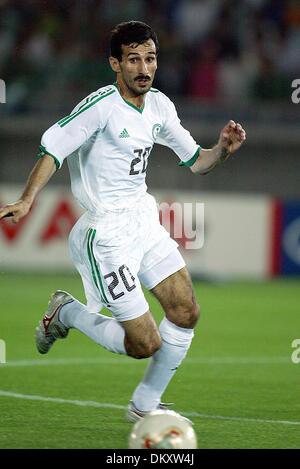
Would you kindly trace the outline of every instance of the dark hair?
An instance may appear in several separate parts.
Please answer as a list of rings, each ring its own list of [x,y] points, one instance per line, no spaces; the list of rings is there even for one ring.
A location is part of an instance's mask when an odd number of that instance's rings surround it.
[[[155,32],[151,28],[151,27],[144,23],[139,21],[130,21],[118,24],[111,32],[110,45],[110,50],[111,56],[116,58],[120,61],[122,61],[122,45],[138,44],[142,44],[151,39],[152,39],[156,47],[156,51],[158,51],[159,45],[157,37]]]

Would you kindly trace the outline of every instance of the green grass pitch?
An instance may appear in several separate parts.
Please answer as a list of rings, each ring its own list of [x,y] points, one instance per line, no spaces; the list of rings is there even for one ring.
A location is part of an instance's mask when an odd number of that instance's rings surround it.
[[[291,363],[292,341],[300,336],[300,280],[277,281],[263,283],[231,283],[219,284],[195,282],[196,296],[202,308],[202,314],[192,346],[186,359],[179,369],[164,396],[165,401],[175,402],[174,409],[193,418],[199,448],[300,448],[300,364]],[[125,448],[132,425],[124,420],[125,408],[133,390],[143,374],[147,361],[131,359],[107,352],[77,331],[72,331],[66,340],[57,342],[47,356],[41,356],[35,351],[34,330],[44,311],[50,294],[57,288],[66,289],[84,302],[81,280],[76,276],[63,276],[19,275],[0,273],[0,338],[6,341],[6,364],[0,364],[0,448]],[[157,321],[163,316],[158,303],[147,292],[147,296]]]

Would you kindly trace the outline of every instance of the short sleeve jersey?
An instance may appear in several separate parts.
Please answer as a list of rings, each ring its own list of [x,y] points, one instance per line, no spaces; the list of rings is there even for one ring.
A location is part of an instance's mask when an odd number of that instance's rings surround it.
[[[91,94],[77,105],[70,114],[56,123],[43,134],[39,155],[50,154],[55,160],[58,169],[67,158],[70,174],[72,191],[81,206],[93,213],[99,212],[102,208],[110,210],[128,208],[145,194],[147,190],[145,179],[148,161],[154,142],[170,147],[178,156],[184,165],[191,166],[198,157],[200,148],[190,134],[181,124],[174,105],[166,95],[153,88],[146,94],[143,108],[139,108],[122,98],[116,85],[111,85],[102,88]]]

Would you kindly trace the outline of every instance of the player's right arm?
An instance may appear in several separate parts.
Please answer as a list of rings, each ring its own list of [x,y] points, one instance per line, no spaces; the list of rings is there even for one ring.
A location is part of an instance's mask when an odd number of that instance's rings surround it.
[[[39,192],[47,183],[56,170],[60,168],[65,158],[73,153],[88,140],[91,135],[101,126],[101,120],[98,109],[97,102],[101,99],[101,95],[96,94],[94,98],[86,99],[79,103],[74,109],[70,115],[62,119],[52,126],[43,134],[40,148],[39,159],[31,172],[22,195],[18,201],[0,208],[0,219],[6,216],[12,216],[11,220],[16,223],[28,213],[32,205],[35,198]]]
[[[0,219],[6,216],[12,216],[11,220],[16,223],[28,213],[36,196],[39,192],[47,183],[56,170],[56,165],[52,156],[45,154],[42,158],[38,160],[30,174],[24,190],[20,198],[17,202],[10,204],[0,208]]]

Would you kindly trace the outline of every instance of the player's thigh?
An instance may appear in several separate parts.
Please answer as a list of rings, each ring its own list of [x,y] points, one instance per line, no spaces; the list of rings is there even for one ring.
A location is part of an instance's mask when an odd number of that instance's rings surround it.
[[[196,301],[192,283],[190,276],[186,267],[183,268],[164,279],[151,290],[162,306],[168,319],[175,324],[181,327],[188,328],[193,328],[197,323],[199,316],[199,306]]]
[[[85,216],[82,216],[77,222],[72,229],[69,236],[69,251],[71,259],[74,265],[79,273],[81,277],[84,289],[87,302],[87,307],[88,311],[93,312],[99,312],[103,306],[99,293],[91,276],[88,265],[85,258],[84,251],[84,243],[86,228]]]

